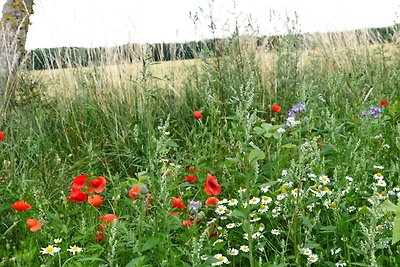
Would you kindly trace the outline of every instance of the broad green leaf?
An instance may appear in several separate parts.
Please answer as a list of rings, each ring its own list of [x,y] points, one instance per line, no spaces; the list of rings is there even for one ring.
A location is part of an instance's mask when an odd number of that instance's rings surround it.
[[[146,241],[142,247],[141,251],[145,251],[150,249],[153,248],[158,245],[159,241],[159,238],[155,237],[152,237],[150,238]]]
[[[393,244],[397,243],[400,239],[400,213],[397,213],[394,219],[393,232],[392,244]]]
[[[265,153],[263,151],[254,149],[250,151],[249,158],[249,162],[252,163],[265,158]]]
[[[287,148],[291,149],[295,147],[295,145],[291,143],[290,143],[283,145],[282,148]]]
[[[144,263],[145,257],[146,256],[141,256],[139,257],[134,259],[125,266],[126,267],[136,267],[140,266]]]
[[[386,212],[395,212],[400,211],[398,206],[397,206],[394,204],[388,199],[386,200],[381,204],[381,208]]]

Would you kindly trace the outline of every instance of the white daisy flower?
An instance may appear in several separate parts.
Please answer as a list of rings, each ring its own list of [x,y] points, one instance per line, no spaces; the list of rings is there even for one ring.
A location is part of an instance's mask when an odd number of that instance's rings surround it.
[[[329,176],[323,175],[319,177],[319,181],[323,184],[325,185],[329,183],[330,181],[331,180],[327,177]]]
[[[260,187],[261,192],[265,193],[269,191],[270,187],[269,185],[265,185]]]
[[[249,204],[255,205],[259,203],[260,202],[260,198],[256,197],[252,197],[254,198],[250,199]]]
[[[261,204],[258,210],[259,213],[264,213],[268,211],[269,209],[269,207],[267,205]]]
[[[302,250],[302,254],[308,256],[312,255],[312,250],[309,248],[305,248],[303,249]]]
[[[343,260],[339,260],[336,264],[335,262],[335,266],[338,267],[343,267],[347,266],[347,263]]]
[[[374,165],[373,168],[378,170],[382,170],[385,168],[382,166],[378,165]]]
[[[53,256],[54,254],[59,252],[61,249],[58,247],[56,247],[52,245],[49,245],[45,248],[41,248],[41,251],[39,251],[43,254],[49,254]]]
[[[261,201],[261,203],[266,205],[267,204],[271,203],[273,199],[271,197],[267,196],[262,196]]]
[[[73,254],[74,255],[77,253],[79,253],[83,251],[83,249],[79,247],[78,247],[75,245],[71,246],[70,246],[69,250],[68,248],[67,251]]]
[[[227,209],[226,206],[222,205],[218,205],[215,211],[218,215],[221,215],[225,214]]]
[[[228,229],[231,229],[235,227],[235,223],[230,223],[226,225],[227,230]]]
[[[58,244],[62,242],[62,238],[56,238],[52,241],[56,244]]]
[[[385,181],[382,179],[381,179],[377,181],[376,186],[385,187],[387,185]]]
[[[282,233],[277,229],[273,229],[272,231],[271,229],[271,234],[275,235],[279,235]]]
[[[228,206],[236,206],[238,204],[238,200],[236,199],[232,199],[234,198],[230,199],[227,203],[228,203]]]
[[[374,176],[373,177],[377,180],[382,180],[384,177],[382,174],[378,172],[379,173],[374,174]]]
[[[247,245],[244,245],[240,246],[240,249],[241,251],[246,253],[249,252],[249,247]]]
[[[232,248],[228,250],[228,254],[234,256],[238,255],[239,252],[240,251],[234,248]]]
[[[318,260],[318,255],[314,254],[310,254],[312,255],[309,255],[308,260],[308,262],[313,263],[317,262]]]

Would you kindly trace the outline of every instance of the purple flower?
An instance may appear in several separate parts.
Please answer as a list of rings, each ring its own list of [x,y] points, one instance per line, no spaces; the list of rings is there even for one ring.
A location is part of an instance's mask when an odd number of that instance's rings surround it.
[[[378,118],[380,115],[382,111],[380,107],[375,106],[371,106],[369,110],[370,115],[375,118]]]
[[[193,200],[189,202],[188,209],[189,212],[194,213],[196,212],[201,208],[202,204],[200,201],[195,201]]]
[[[301,103],[298,103],[296,104],[289,110],[288,115],[290,117],[295,117],[298,112],[301,112],[306,110],[306,108],[305,104]]]

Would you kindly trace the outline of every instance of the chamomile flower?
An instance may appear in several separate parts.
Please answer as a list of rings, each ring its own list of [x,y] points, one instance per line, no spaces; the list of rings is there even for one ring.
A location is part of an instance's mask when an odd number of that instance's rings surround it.
[[[378,180],[376,184],[375,183],[376,186],[385,187],[387,185],[385,181],[383,179],[379,179],[381,180]]]
[[[52,241],[56,244],[58,244],[62,242],[62,238],[56,238]]]
[[[236,206],[238,204],[238,200],[233,198],[231,199],[227,202],[228,206]]]
[[[262,222],[259,227],[259,231],[258,229],[259,232],[263,232],[265,228],[265,226]]]
[[[303,249],[302,250],[302,254],[308,256],[312,255],[312,250],[309,248],[305,248]]]
[[[286,170],[282,170],[281,175],[285,177],[286,176],[288,175],[288,171]]]
[[[262,196],[261,199],[261,203],[265,205],[266,205],[272,202],[273,199],[271,197],[267,196]]]
[[[244,245],[240,246],[240,249],[241,251],[246,253],[249,252],[249,247],[247,245]]]
[[[261,204],[258,210],[259,213],[264,213],[268,211],[269,209],[269,207],[267,205]]]
[[[56,247],[52,245],[49,245],[45,248],[41,248],[41,251],[39,251],[43,254],[49,254],[53,256],[54,254],[59,252],[61,249],[58,247]]]
[[[243,194],[246,192],[246,188],[241,188],[240,186],[240,190],[239,188],[238,193],[242,195]]]
[[[272,229],[274,230],[271,230],[271,234],[276,235],[277,236],[281,234],[280,230],[276,229]]]
[[[378,172],[379,173],[374,174],[374,176],[373,177],[377,180],[382,180],[384,177],[382,174]]]
[[[238,255],[239,252],[240,251],[234,248],[229,248],[231,249],[227,249],[229,250],[227,251],[229,255],[234,256]]]
[[[221,254],[218,254],[214,255],[214,258],[218,260],[218,261],[211,264],[213,266],[219,266],[223,264],[228,264],[230,263],[228,259],[224,256]]]
[[[374,165],[373,168],[378,170],[382,170],[385,168],[382,166],[378,165]]]
[[[330,181],[330,180],[327,175],[323,175],[319,177],[319,181],[323,184],[325,185],[329,183]]]
[[[260,202],[260,198],[256,197],[252,197],[254,198],[250,199],[249,204],[254,205],[258,204]]]
[[[259,218],[258,215],[255,213],[251,213],[250,216],[250,222],[256,222],[261,220],[260,216]]]
[[[343,267],[347,266],[347,263],[343,260],[339,260],[336,264],[335,262],[335,266],[338,267]]]
[[[270,187],[269,185],[264,185],[260,187],[261,192],[265,193],[269,191]]]
[[[259,232],[255,232],[257,233],[252,234],[252,238],[253,240],[258,238],[262,236],[263,235]]]
[[[74,255],[77,253],[79,253],[83,251],[83,249],[79,247],[78,247],[75,245],[71,246],[70,246],[69,250],[68,248],[67,251],[73,254]]]
[[[309,261],[307,262],[314,263],[318,261],[318,255],[314,254],[312,254],[310,255],[309,256],[307,260]]]
[[[235,227],[235,223],[230,223],[226,225],[227,230],[228,229],[231,229]]]
[[[227,209],[226,206],[222,205],[218,205],[215,211],[218,215],[221,215],[225,214]]]
[[[383,230],[384,228],[384,226],[382,225],[377,225],[375,228],[375,230],[380,231],[378,230]]]

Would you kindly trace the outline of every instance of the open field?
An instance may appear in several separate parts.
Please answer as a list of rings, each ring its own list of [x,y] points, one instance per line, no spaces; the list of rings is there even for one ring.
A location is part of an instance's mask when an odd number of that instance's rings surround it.
[[[343,45],[337,42],[316,39],[318,48],[295,50],[290,36],[272,52],[259,51],[250,39],[239,37],[221,47],[221,54],[203,56],[195,60],[155,63],[127,64],[123,62],[97,67],[24,72],[16,84],[16,98],[1,118],[0,132],[0,210],[2,217],[0,228],[0,266],[247,266],[270,267],[297,266],[400,266],[400,208],[397,204],[400,196],[400,57],[398,45],[359,43],[349,40]]]

